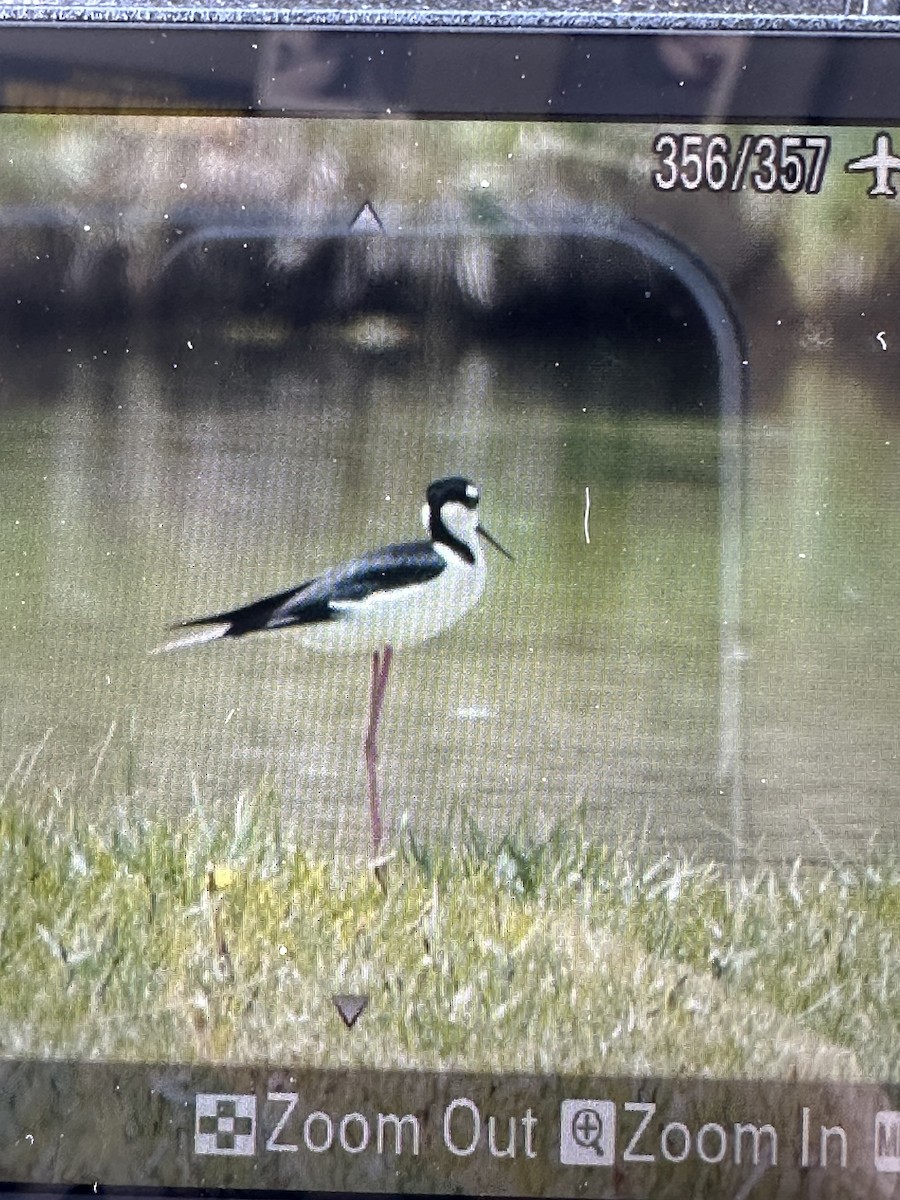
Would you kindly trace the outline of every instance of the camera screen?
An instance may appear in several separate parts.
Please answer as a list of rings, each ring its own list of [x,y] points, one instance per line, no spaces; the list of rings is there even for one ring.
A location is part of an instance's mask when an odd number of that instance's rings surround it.
[[[897,394],[900,140],[881,125],[637,120],[416,119],[75,112],[0,115],[0,1176],[10,1184],[538,1195],[794,1194],[874,1195],[900,1172],[900,877],[897,773],[900,492]]]

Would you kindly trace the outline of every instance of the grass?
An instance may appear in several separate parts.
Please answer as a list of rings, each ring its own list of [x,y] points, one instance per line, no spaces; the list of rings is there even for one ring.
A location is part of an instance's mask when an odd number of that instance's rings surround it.
[[[425,843],[404,831],[383,893],[366,863],[340,872],[330,858],[282,841],[279,832],[280,797],[268,786],[211,815],[199,804],[178,822],[166,819],[123,787],[116,816],[90,817],[98,766],[58,788],[36,778],[35,756],[23,756],[0,797],[0,1055],[155,1061],[239,1061],[436,1069],[635,1073],[895,1081],[900,1080],[900,938],[900,862],[760,869],[736,880],[720,865],[674,854],[653,858],[639,845],[615,849],[590,836],[576,813],[546,839],[484,830],[467,814],[453,813],[444,840]],[[371,1004],[351,1035],[343,1028],[329,1000],[337,992],[367,993]]]

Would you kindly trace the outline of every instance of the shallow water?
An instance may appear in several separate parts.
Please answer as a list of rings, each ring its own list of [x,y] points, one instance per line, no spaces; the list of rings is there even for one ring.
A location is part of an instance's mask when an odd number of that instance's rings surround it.
[[[416,537],[424,487],[441,474],[466,473],[483,487],[483,523],[517,556],[514,564],[490,553],[488,587],[479,607],[446,635],[397,655],[382,735],[382,778],[389,827],[408,821],[423,837],[442,832],[461,810],[498,831],[524,823],[530,833],[577,820],[602,839],[730,856],[738,832],[752,857],[857,855],[897,837],[896,759],[900,520],[890,424],[882,416],[823,405],[812,373],[799,373],[775,420],[750,419],[743,437],[738,670],[722,671],[722,484],[716,419],[659,415],[628,405],[629,388],[644,396],[653,362],[636,371],[605,345],[578,353],[539,343],[502,356],[473,345],[453,358],[401,359],[356,344],[336,348],[332,332],[319,329],[298,344],[264,345],[245,331],[164,355],[132,336],[113,348],[60,343],[38,357],[8,346],[0,466],[0,779],[43,741],[34,772],[51,786],[68,787],[103,820],[115,820],[119,807],[176,818],[195,802],[224,814],[267,779],[283,797],[282,838],[342,856],[366,852],[369,836],[361,744],[366,712],[369,662],[307,652],[288,633],[253,637],[168,656],[150,656],[173,621],[235,605],[309,578],[340,559],[387,541]],[[738,746],[737,779],[719,773],[726,744]]]

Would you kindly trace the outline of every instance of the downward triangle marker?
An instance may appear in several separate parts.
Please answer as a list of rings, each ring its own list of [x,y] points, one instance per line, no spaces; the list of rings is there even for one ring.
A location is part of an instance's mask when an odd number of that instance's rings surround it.
[[[346,1027],[351,1030],[369,1003],[369,996],[364,996],[339,994],[332,997],[332,1001]]]
[[[350,224],[349,229],[351,233],[384,233],[384,227],[381,220],[373,207],[369,202],[365,202],[357,212]]]

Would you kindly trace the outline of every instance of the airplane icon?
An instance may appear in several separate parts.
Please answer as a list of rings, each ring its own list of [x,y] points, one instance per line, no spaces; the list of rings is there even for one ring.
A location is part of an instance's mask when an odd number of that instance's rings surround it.
[[[874,139],[873,154],[849,160],[845,165],[845,172],[862,171],[873,171],[874,181],[867,194],[871,197],[879,197],[896,198],[897,190],[891,183],[891,176],[894,171],[900,171],[900,157],[894,155],[890,134],[882,130]]]

